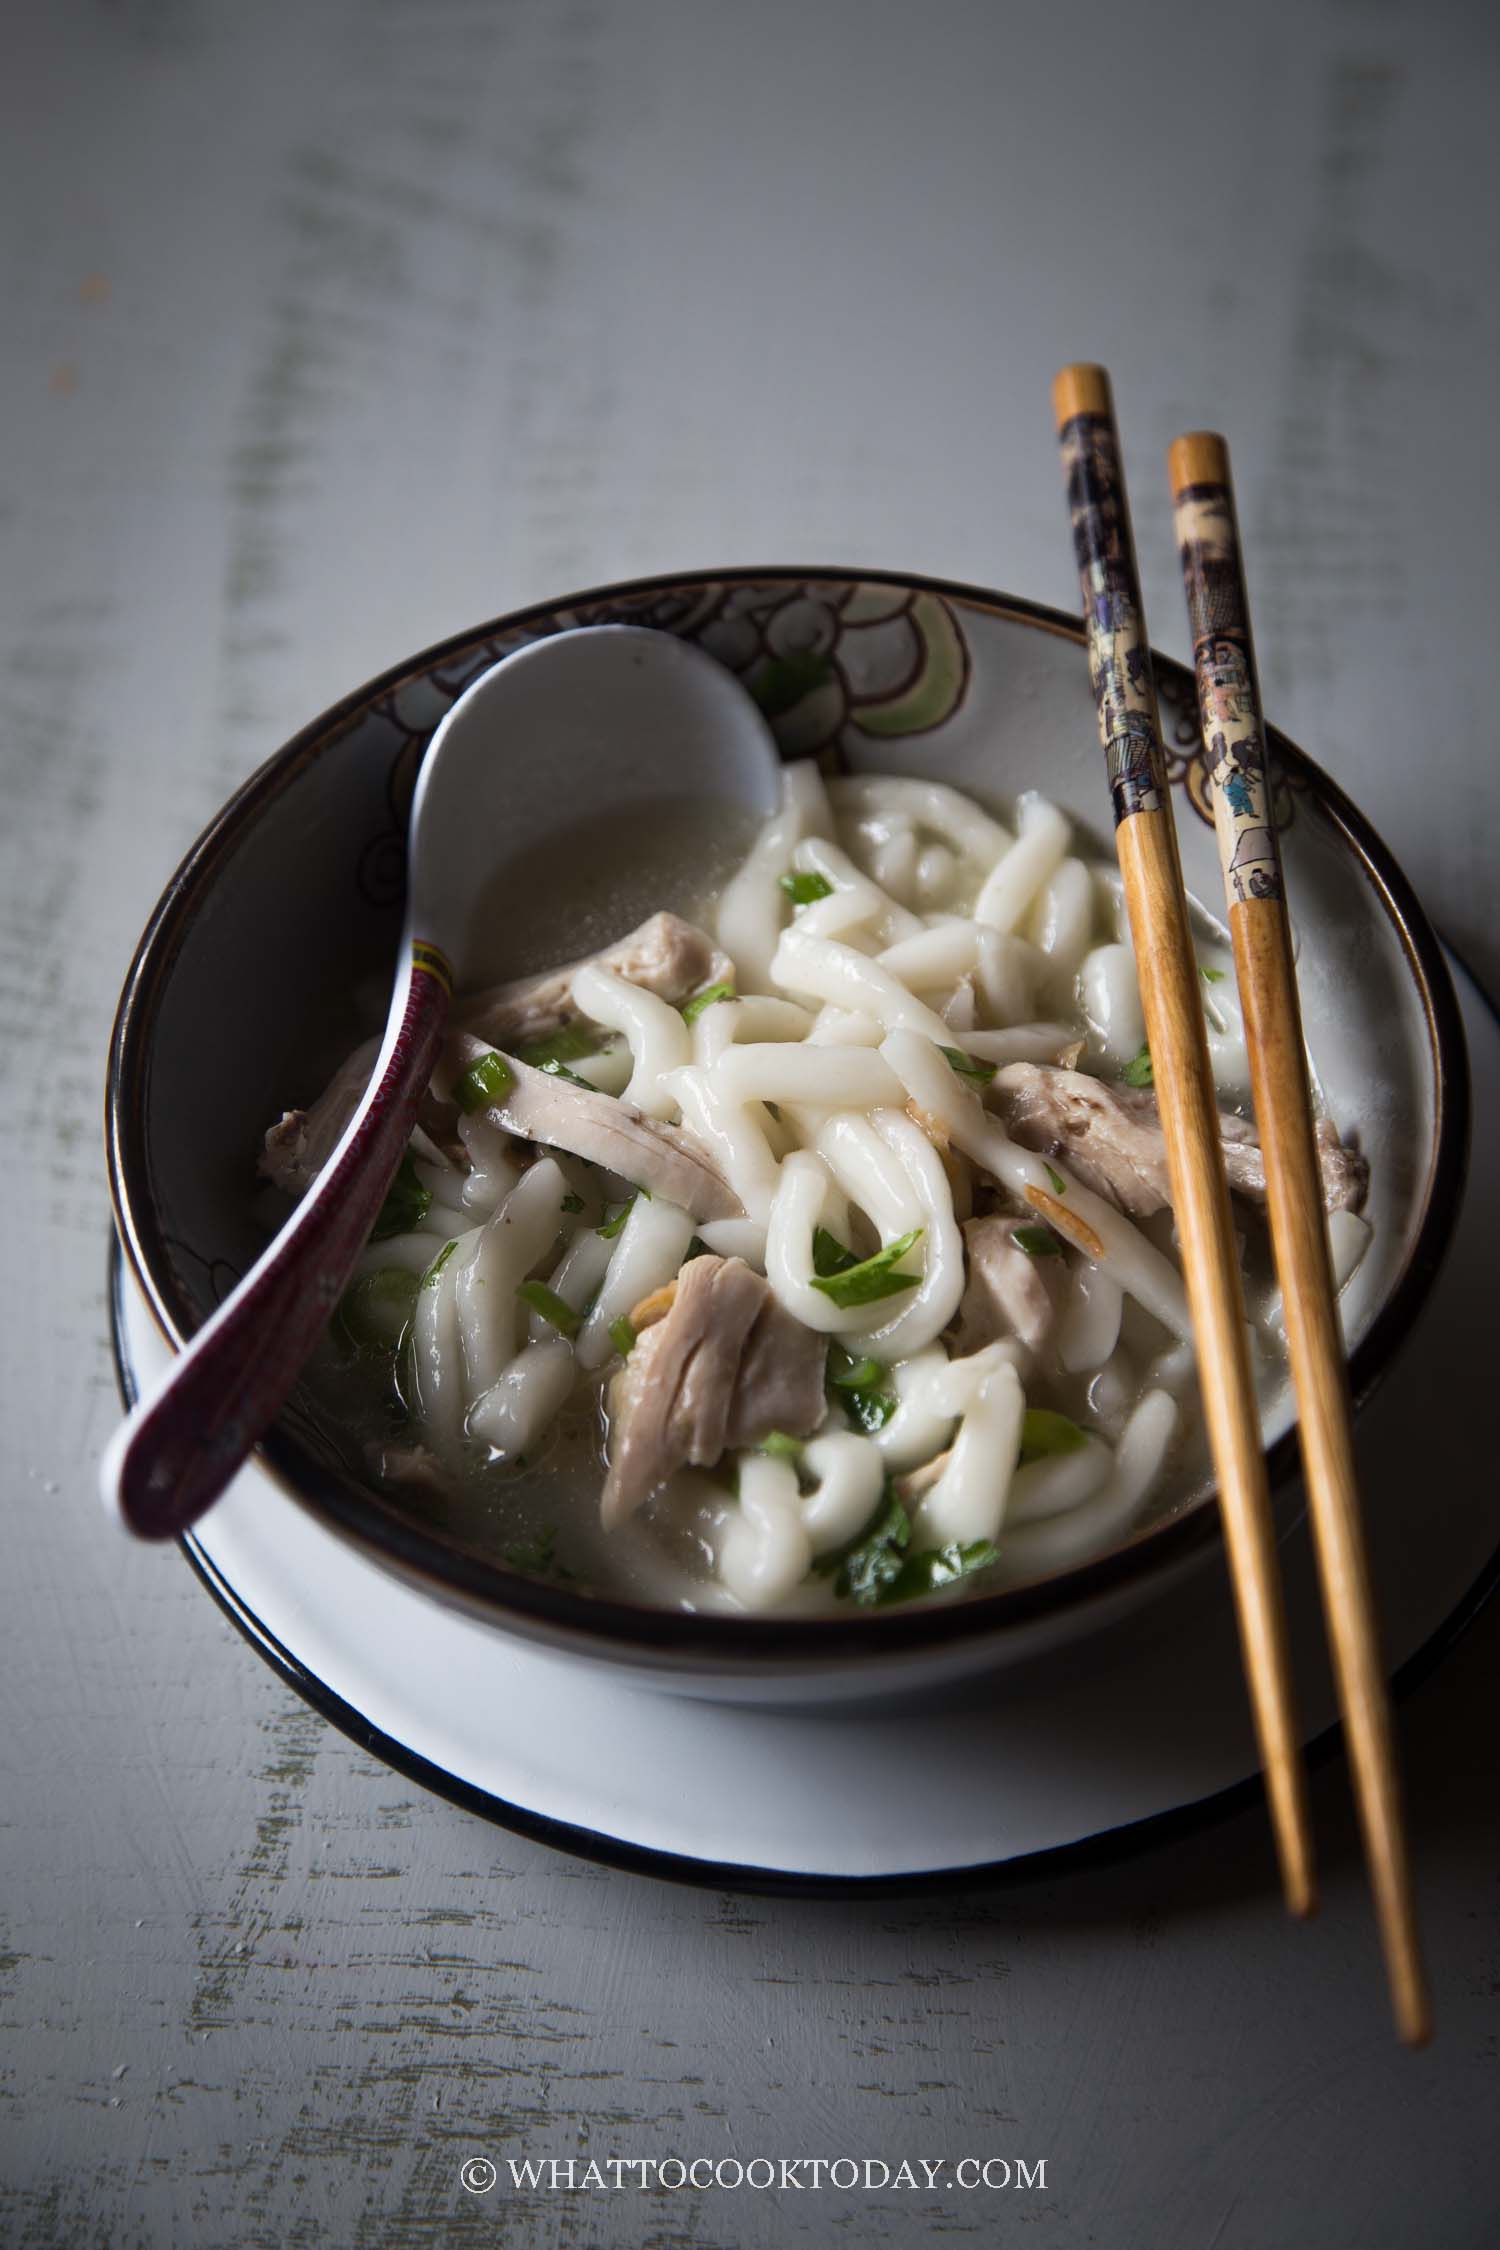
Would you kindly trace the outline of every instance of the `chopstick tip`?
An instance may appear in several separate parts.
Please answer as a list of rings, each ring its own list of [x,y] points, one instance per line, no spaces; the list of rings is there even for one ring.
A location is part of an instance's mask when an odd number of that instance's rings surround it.
[[[1053,380],[1052,399],[1057,426],[1060,431],[1077,415],[1087,413],[1113,417],[1112,393],[1107,370],[1094,363],[1079,362],[1066,364]]]
[[[1168,451],[1168,472],[1174,495],[1191,486],[1201,484],[1227,485],[1230,477],[1228,446],[1222,435],[1209,431],[1194,431],[1181,434],[1172,443]]]

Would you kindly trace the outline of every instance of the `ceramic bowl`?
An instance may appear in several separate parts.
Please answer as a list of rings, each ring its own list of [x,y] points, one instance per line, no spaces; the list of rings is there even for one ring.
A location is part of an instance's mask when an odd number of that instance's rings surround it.
[[[1021,788],[1041,786],[1107,854],[1107,799],[1078,621],[1017,599],[922,579],[769,569],[628,584],[512,615],[432,649],[359,690],[288,743],[230,800],[173,877],[140,944],[123,993],[109,1060],[108,1150],[119,1237],[149,1309],[171,1342],[190,1335],[259,1252],[254,1167],[266,1122],[317,1091],[355,1038],[382,1022],[400,922],[406,812],[423,746],[453,699],[484,669],[519,644],[581,623],[643,622],[697,642],[740,676],[760,700],[786,756],[818,755],[831,769],[931,773],[1006,808]],[[854,1693],[985,1665],[1077,1635],[1171,1582],[1218,1545],[1211,1487],[1194,1493],[1085,1566],[944,1605],[798,1621],[666,1613],[541,1582],[422,1525],[377,1491],[299,1397],[265,1439],[263,1462],[289,1493],[342,1536],[439,1599],[462,1604],[504,1630],[692,1692],[763,1697]],[[1275,736],[1278,799],[1308,1039],[1332,1116],[1356,1132],[1371,1162],[1373,1243],[1344,1297],[1352,1389],[1361,1400],[1387,1367],[1427,1296],[1453,1223],[1465,1163],[1468,1102],[1464,1040],[1448,973],[1429,924],[1391,854],[1339,788],[1297,748]],[[1223,899],[1188,672],[1158,657],[1164,729],[1188,887],[1211,906]],[[1296,1447],[1286,1406],[1267,1423],[1268,1468],[1282,1508],[1295,1507]]]

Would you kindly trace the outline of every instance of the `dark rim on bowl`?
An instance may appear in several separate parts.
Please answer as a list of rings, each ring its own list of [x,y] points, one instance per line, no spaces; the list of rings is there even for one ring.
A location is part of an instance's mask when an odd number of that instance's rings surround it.
[[[579,1646],[601,1639],[671,1663],[829,1659],[894,1654],[988,1634],[1092,1599],[1213,1546],[1219,1533],[1211,1494],[1093,1561],[1035,1582],[912,1609],[792,1620],[679,1613],[581,1593],[520,1574],[456,1541],[442,1540],[402,1514],[390,1498],[328,1468],[278,1425],[258,1448],[261,1463],[290,1496],[386,1562],[487,1613],[510,1613]],[[726,583],[872,582],[943,596],[968,608],[1083,643],[1082,620],[1038,604],[922,574],[783,566],[694,572],[626,581],[528,606],[438,643],[355,691],[294,736],[244,783],[195,842],[169,882],[139,943],[121,995],[110,1044],[105,1119],[109,1183],[119,1237],[149,1311],[169,1343],[177,1348],[199,1322],[173,1271],[146,1183],[145,1100],[157,998],[218,866],[243,833],[317,755],[378,699],[466,650],[561,613]],[[1390,1294],[1350,1358],[1349,1375],[1356,1406],[1368,1397],[1405,1339],[1437,1275],[1458,1208],[1467,1161],[1469,1094],[1467,1050],[1455,995],[1437,939],[1413,891],[1376,831],[1323,769],[1273,729],[1275,753],[1314,785],[1322,808],[1342,833],[1401,942],[1424,1007],[1433,1071],[1433,1152],[1417,1238]],[[1272,1492],[1284,1490],[1298,1469],[1295,1423],[1268,1450]],[[1183,667],[1157,654],[1158,673],[1191,698],[1192,679]]]

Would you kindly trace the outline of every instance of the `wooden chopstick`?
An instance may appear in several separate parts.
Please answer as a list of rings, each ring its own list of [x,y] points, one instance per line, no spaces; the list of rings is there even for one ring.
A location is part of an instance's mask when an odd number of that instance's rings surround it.
[[[1271,1237],[1283,1295],[1289,1356],[1299,1409],[1299,1432],[1330,1639],[1395,2016],[1403,2040],[1422,2045],[1431,2034],[1430,2008],[1416,1924],[1388,1700],[1358,1502],[1344,1351],[1325,1228],[1323,1198],[1279,847],[1265,769],[1265,740],[1227,448],[1216,434],[1194,433],[1177,438],[1167,458],[1193,643],[1201,717],[1250,1066],[1254,1109],[1265,1162]]]
[[[1098,366],[1064,367],[1053,384],[1053,401],[1064,460],[1087,631],[1089,660],[1114,810],[1115,828],[1196,1344],[1205,1417],[1218,1486],[1250,1699],[1262,1760],[1286,1903],[1294,1915],[1311,1913],[1315,1897],[1306,1795],[1260,1430],[1201,995],[1160,745],[1159,721],[1108,378]]]

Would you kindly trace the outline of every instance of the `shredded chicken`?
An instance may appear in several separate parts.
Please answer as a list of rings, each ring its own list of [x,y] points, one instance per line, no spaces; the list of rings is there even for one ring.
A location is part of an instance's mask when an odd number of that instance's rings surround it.
[[[1078,1178],[1130,1216],[1147,1217],[1170,1203],[1165,1139],[1153,1093],[1110,1084],[1073,1070],[1024,1063],[1009,1065],[998,1073],[991,1090],[1014,1139],[1026,1147],[1064,1159]],[[1368,1184],[1368,1165],[1358,1151],[1344,1145],[1331,1121],[1318,1121],[1317,1141],[1326,1210],[1361,1208]],[[1253,1203],[1264,1204],[1266,1194],[1264,1165],[1255,1125],[1234,1113],[1221,1111],[1218,1119],[1230,1189]]]
[[[616,944],[557,969],[499,985],[460,1000],[453,1021],[499,1048],[543,1038],[581,1015],[571,996],[571,984],[581,968],[593,963],[677,1006],[705,985],[733,980],[733,964],[705,932],[670,911],[655,914]]]
[[[966,1288],[959,1307],[954,1347],[957,1356],[966,1356],[1001,1338],[1015,1337],[1035,1354],[1043,1352],[1058,1316],[1047,1269],[1061,1266],[1061,1260],[1033,1258],[1014,1243],[1015,1218],[987,1217],[968,1220],[963,1227],[967,1264]]]
[[[615,945],[560,969],[504,984],[460,1001],[452,1018],[456,1026],[479,1034],[490,1047],[545,1037],[579,1015],[569,990],[578,970],[592,960],[676,1005],[707,983],[732,980],[733,964],[703,931],[673,913],[661,911]],[[362,1043],[341,1066],[321,1095],[306,1109],[291,1109],[267,1132],[260,1164],[262,1174],[287,1194],[301,1195],[322,1170],[364,1095],[380,1045],[378,1037]],[[462,1161],[464,1153],[452,1134],[453,1111],[428,1095],[420,1120],[440,1146]]]
[[[763,1278],[742,1261],[705,1254],[683,1267],[669,1313],[639,1337],[609,1392],[609,1467],[602,1500],[602,1520],[607,1530],[621,1524],[682,1465],[711,1466],[727,1448],[756,1444],[776,1430],[798,1437],[813,1431],[824,1415],[825,1342],[786,1313]]]
[[[513,1081],[488,1107],[486,1113],[509,1133],[577,1155],[627,1179],[681,1208],[699,1222],[743,1215],[742,1206],[701,1144],[682,1128],[645,1117],[626,1102],[504,1056]],[[444,1058],[458,1072],[494,1049],[468,1032],[458,1032],[448,1043]]]

